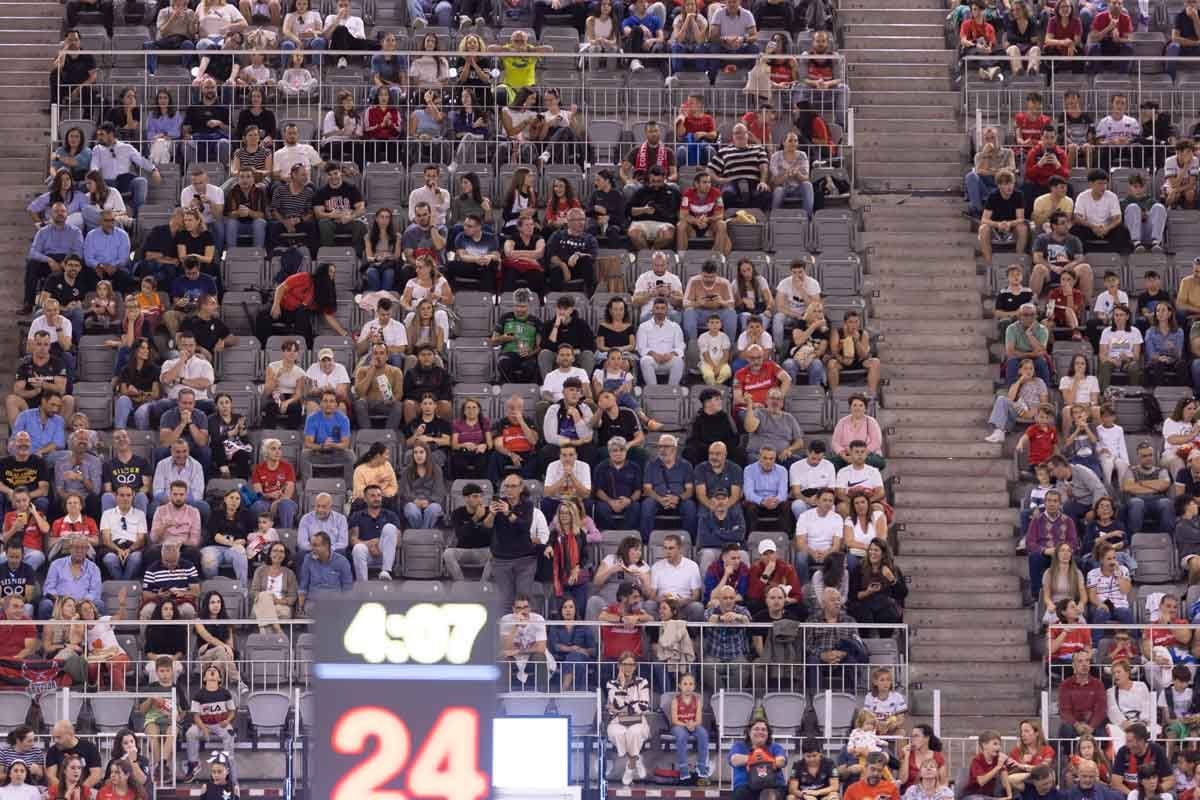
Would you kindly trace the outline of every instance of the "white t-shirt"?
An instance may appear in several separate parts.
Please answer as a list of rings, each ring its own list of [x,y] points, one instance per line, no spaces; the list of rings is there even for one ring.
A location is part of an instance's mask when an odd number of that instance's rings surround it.
[[[181,380],[188,379],[208,379],[209,387],[205,389],[193,389],[197,400],[209,400],[209,389],[215,379],[212,365],[201,356],[193,356],[179,376],[179,380],[166,389],[166,394],[169,399],[177,399],[180,391],[185,387]],[[174,369],[179,364],[180,358],[167,360],[163,364],[160,372],[161,376]]]
[[[41,800],[42,795],[38,787],[28,784],[23,784],[19,786],[13,785],[7,785],[0,788],[0,800]]]
[[[796,313],[802,313],[804,309],[806,298],[819,295],[821,290],[819,282],[810,275],[806,274],[801,291],[794,291],[792,278],[790,275],[779,282],[776,291],[776,301],[778,305],[785,305]]]
[[[1098,380],[1095,375],[1088,375],[1077,385],[1075,397],[1067,401],[1076,404],[1081,404],[1090,405],[1092,401],[1091,399],[1093,394],[1099,395],[1100,391]],[[1065,376],[1060,379],[1059,390],[1065,395],[1069,388],[1073,379],[1071,376]]]
[[[439,276],[432,289],[425,287],[415,278],[409,279],[406,284],[405,290],[411,292],[411,298],[414,309],[418,303],[428,297],[432,297],[436,302],[437,298],[442,296],[448,283],[447,279],[443,276]]]
[[[311,168],[322,164],[323,160],[317,151],[310,145],[303,143],[298,143],[292,146],[285,146],[275,151],[272,158],[273,169],[277,175],[288,176],[292,167],[296,164],[305,164]]]
[[[1134,346],[1143,344],[1143,337],[1141,332],[1138,328],[1134,327],[1127,331],[1117,331],[1109,327],[1104,330],[1100,338],[1100,346],[1108,345],[1110,357],[1117,357],[1128,358],[1133,356]]]
[[[684,556],[678,565],[673,565],[665,558],[658,560],[651,568],[651,584],[658,598],[670,595],[689,600],[693,592],[701,590],[703,585],[699,568],[696,562]]]
[[[1122,290],[1118,290],[1116,299],[1107,291],[1103,291],[1096,297],[1093,308],[1094,312],[1102,315],[1106,320],[1110,317],[1114,307],[1118,304],[1124,305],[1128,307],[1130,302],[1128,294]]]
[[[851,463],[838,471],[835,482],[836,489],[852,490],[861,488],[874,489],[884,486],[881,475],[878,469],[868,464],[864,464],[861,469],[856,469]]]
[[[500,621],[501,636],[505,638],[512,634],[516,630],[513,646],[520,650],[526,650],[538,642],[545,642],[547,638],[545,619],[541,615],[531,612],[527,621],[518,621],[515,615],[511,613],[503,616]]]
[[[771,335],[764,330],[760,336],[757,344],[762,347],[768,355],[774,350],[774,343]],[[748,336],[748,331],[744,331],[738,336],[737,343],[737,348],[738,352],[742,352],[754,343],[750,342]]]
[[[1192,429],[1192,423],[1184,421],[1177,421],[1169,417],[1163,420],[1162,428],[1163,440],[1163,457],[1173,456],[1180,445],[1171,444],[1167,441],[1169,437],[1177,436],[1186,434]]]
[[[707,352],[715,363],[727,360],[731,346],[729,336],[723,331],[719,331],[715,334],[706,331],[697,337],[697,344],[701,358]]]
[[[1200,160],[1193,154],[1191,161],[1182,171],[1178,161],[1178,156],[1172,155],[1166,159],[1163,168],[1164,178],[1170,179],[1180,177],[1181,171],[1187,176],[1196,177],[1200,172]],[[1165,192],[1165,181],[1164,183],[1164,194]]]
[[[868,523],[868,528],[864,529],[861,521],[856,521],[851,527],[853,534],[854,541],[864,544],[851,548],[847,542],[847,549],[851,552],[861,557],[865,557],[865,544],[870,542],[875,536],[876,526],[880,518],[884,517],[884,513],[880,510],[876,509],[871,514]]]
[[[1115,193],[1107,189],[1099,200],[1095,199],[1090,189],[1076,196],[1074,211],[1075,215],[1083,218],[1088,224],[1095,225],[1106,224],[1108,220],[1114,217],[1123,217],[1119,201]]]
[[[640,275],[635,284],[634,294],[652,294],[661,281],[669,287],[669,295],[678,292],[682,292],[683,286],[679,276],[669,271],[660,276],[652,270],[648,270]]]
[[[541,391],[550,393],[553,402],[561,401],[563,394],[563,385],[565,381],[573,377],[578,379],[584,386],[588,385],[588,376],[582,368],[572,366],[566,373],[557,368],[547,373],[541,387]]]
[[[864,700],[863,706],[865,710],[872,712],[876,716],[877,720],[882,721],[891,716],[907,712],[907,702],[901,694],[892,690],[885,698],[881,699],[873,692],[868,694]]]
[[[1129,459],[1123,427],[1114,424],[1110,429],[1101,425],[1095,428],[1095,432],[1099,440],[1101,451],[1108,450],[1115,459],[1128,463]],[[1164,420],[1164,437],[1167,422],[1172,420]]]
[[[382,332],[383,341],[389,348],[407,346],[408,342],[406,329],[403,324],[394,318],[389,320],[387,326],[381,326],[378,319],[372,319],[365,323],[360,334],[360,339],[369,340],[377,332]]]
[[[350,383],[350,379],[346,368],[341,364],[335,362],[332,372],[326,374],[319,362],[311,365],[305,373],[306,377],[316,389],[332,388]]]
[[[285,370],[283,360],[269,363],[268,369],[275,373],[277,384],[277,391],[286,396],[296,395],[299,382],[306,374],[299,364],[294,364],[290,370]]]
[[[1119,579],[1128,579],[1130,574],[1128,569],[1123,565],[1118,563],[1113,576],[1104,576],[1099,567],[1091,569],[1086,578],[1086,585],[1089,590],[1095,589],[1101,602],[1109,600],[1115,608],[1129,608],[1128,597],[1120,590]]]
[[[223,207],[225,199],[220,188],[211,184],[206,184],[202,212],[202,216],[207,226],[211,227],[215,221],[211,210],[213,206]],[[197,191],[190,185],[182,190],[180,198],[180,206],[185,209],[192,208]]]
[[[130,542],[135,542],[139,534],[144,534],[148,532],[147,520],[144,512],[132,506],[125,515],[116,507],[103,511],[98,528],[102,531],[107,530],[115,542],[125,541]],[[124,518],[125,524],[121,525]]]
[[[795,529],[795,535],[805,535],[808,548],[815,550],[828,550],[831,546],[835,537],[841,537],[844,531],[844,519],[835,511],[831,511],[824,517],[820,516],[818,509],[812,507],[798,517]]]
[[[203,37],[222,36],[227,27],[234,24],[247,22],[236,6],[227,2],[217,7],[209,7],[203,4],[197,8],[198,23],[200,32]]]
[[[590,492],[591,488],[591,474],[589,464],[578,458],[574,464],[573,473],[577,482]],[[548,486],[555,484],[561,481],[565,473],[561,460],[556,460],[547,466],[544,483]]]
[[[836,472],[832,462],[824,458],[815,466],[811,465],[806,457],[792,464],[789,469],[789,485],[804,490],[825,488],[834,486],[836,479]]]
[[[59,333],[54,328],[46,319],[45,314],[38,316],[31,324],[27,339],[32,340],[37,333],[44,332],[50,337],[50,342],[53,344],[59,342]],[[72,322],[65,316],[60,314],[58,323],[66,337],[71,337],[73,330]]]
[[[366,39],[364,24],[362,19],[356,16],[350,15],[343,21],[337,24],[344,26],[351,35],[358,39]],[[324,23],[325,30],[329,28],[337,22],[337,14],[331,14],[326,16]]]

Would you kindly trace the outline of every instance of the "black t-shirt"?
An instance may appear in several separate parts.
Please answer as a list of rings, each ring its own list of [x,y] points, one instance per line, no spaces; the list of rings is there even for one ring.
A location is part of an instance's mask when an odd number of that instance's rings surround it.
[[[251,126],[257,126],[264,135],[274,138],[277,128],[276,118],[272,110],[265,108],[257,114],[248,108],[244,108],[238,116],[235,138],[239,140],[243,139],[247,128]]]
[[[1024,287],[1020,293],[1014,293],[1006,287],[998,293],[995,303],[995,310],[1005,312],[1017,312],[1022,304],[1033,302],[1034,298],[1031,290]]]
[[[104,484],[111,485],[114,494],[118,486],[130,486],[135,494],[142,490],[146,479],[153,479],[153,472],[147,460],[133,454],[127,462],[121,462],[115,457],[107,461],[104,466],[102,479]]]
[[[357,205],[363,201],[362,195],[357,188],[344,181],[341,185],[335,189],[327,184],[314,194],[312,200],[313,207],[323,207],[326,212],[333,212],[352,211]]]
[[[440,417],[435,416],[433,420],[428,422],[423,421],[419,415],[404,428],[404,434],[406,438],[413,436],[420,425],[425,425],[424,435],[434,437],[449,436],[452,432],[450,424]]]
[[[594,258],[598,251],[598,243],[596,238],[589,233],[574,235],[564,228],[552,234],[549,241],[547,254],[548,258],[555,256],[566,262],[573,254],[581,253],[586,256]]]
[[[797,621],[804,621],[807,616],[807,612],[802,602],[790,604],[784,606],[782,619]],[[771,617],[768,609],[764,607],[752,614],[752,622],[757,623],[765,623],[769,624],[779,621]],[[761,629],[754,635],[762,635],[766,633],[766,629]]]
[[[210,231],[206,230],[202,231],[198,236],[193,236],[185,229],[181,229],[174,237],[175,246],[184,245],[186,255],[203,255],[207,247],[215,245],[214,240]]]
[[[198,346],[212,353],[219,342],[230,335],[230,330],[218,316],[208,320],[203,320],[197,316],[193,316],[184,320],[181,326],[181,330],[192,332]]]
[[[592,425],[596,435],[596,444],[600,447],[607,447],[608,441],[617,436],[621,436],[629,443],[640,430],[640,425],[635,414],[631,409],[619,406],[616,420],[610,418],[606,413],[602,412],[595,414],[592,419]]]
[[[418,366],[404,372],[403,391],[404,397],[419,402],[422,395],[429,392],[438,400],[450,400],[452,392],[452,380],[448,372],[444,369],[435,365],[426,370]]]
[[[1156,772],[1160,779],[1165,778],[1173,774],[1173,769],[1162,748],[1154,742],[1147,743],[1148,750],[1140,758],[1132,753],[1128,745],[1121,748],[1117,753],[1112,765],[1112,775],[1121,776],[1127,785],[1138,785],[1137,773],[1140,765],[1148,763],[1153,764]],[[46,762],[49,766],[49,755]]]
[[[216,119],[228,127],[229,121],[229,113],[228,106],[218,103],[211,105],[198,104],[189,107],[185,114],[184,124],[194,133],[202,133],[209,132],[208,121]]]
[[[1083,245],[1079,238],[1070,234],[1060,241],[1047,234],[1041,234],[1036,238],[1033,251],[1042,255],[1048,261],[1057,261],[1060,255],[1065,255],[1068,261],[1073,261],[1083,254]]]
[[[211,780],[205,782],[203,794],[200,796],[200,800],[240,800],[241,796],[240,790],[235,786],[229,783],[228,777],[226,783],[220,786],[213,784]]]
[[[160,253],[170,258],[174,258],[176,254],[175,239],[175,234],[171,232],[169,224],[162,224],[151,229],[144,243],[144,253],[153,252]]]
[[[831,759],[822,755],[817,774],[813,775],[808,769],[803,756],[794,762],[792,772],[790,777],[797,781],[801,790],[810,789],[817,790],[829,786],[833,778],[835,767]]]
[[[603,338],[605,346],[610,349],[636,344],[636,326],[630,325],[623,331],[619,332],[602,323],[597,326],[596,335],[597,338]]]
[[[1137,307],[1140,312],[1153,311],[1153,307],[1160,302],[1171,302],[1171,295],[1164,289],[1160,287],[1159,291],[1153,294],[1147,291],[1138,295],[1136,299]]]
[[[246,540],[250,533],[257,528],[257,517],[247,508],[241,507],[235,515],[234,519],[230,519],[224,510],[214,510],[209,519],[206,532],[206,545],[223,546],[218,544],[215,539],[216,534],[224,535],[237,540]]]
[[[1173,29],[1178,31],[1181,37],[1194,40],[1200,38],[1197,34],[1197,29],[1191,17],[1189,17],[1185,11],[1180,11],[1176,16],[1172,25]]]
[[[87,78],[91,72],[97,69],[95,58],[89,54],[80,54],[73,57],[69,56],[64,59],[64,63],[60,73],[60,83],[70,85],[82,84]]]
[[[46,752],[45,763],[47,770],[52,767],[60,767],[67,755],[77,755],[85,760],[84,778],[86,778],[88,770],[93,768],[100,769],[102,764],[98,749],[93,743],[79,738],[74,745],[64,749],[55,744],[51,745]]]
[[[992,192],[985,202],[984,208],[991,211],[991,220],[996,221],[1012,221],[1017,219],[1017,211],[1024,208],[1024,200],[1022,194],[1014,190],[1008,199],[1003,198],[1000,191]]]
[[[824,327],[813,331],[809,336],[809,340],[816,349],[819,345],[822,340],[828,342],[831,332],[827,321]],[[802,319],[796,327],[801,330],[807,330],[808,325],[808,321]],[[788,342],[789,352],[792,347],[790,339]]]
[[[214,53],[206,53],[205,56],[209,61],[205,72],[212,77],[219,83],[227,81],[232,73],[233,63],[233,56],[221,55]]]
[[[0,597],[5,597],[13,595],[24,595],[25,586],[37,586],[37,579],[35,573],[29,565],[23,562],[13,571],[5,560],[4,562],[0,562]]]
[[[68,376],[64,361],[51,353],[46,363],[41,365],[34,363],[32,354],[24,356],[19,363],[16,374],[16,381],[28,381],[31,377],[55,378]]]
[[[25,461],[18,461],[14,455],[0,459],[0,480],[11,489],[25,488],[31,490],[36,489],[39,481],[50,482],[50,469],[40,456],[32,455]]]
[[[57,299],[64,308],[72,302],[82,302],[86,293],[82,274],[76,277],[74,284],[69,283],[64,274],[56,274],[47,278],[44,284],[44,290],[48,295]]]
[[[150,391],[161,375],[161,367],[153,361],[148,361],[139,368],[130,360],[122,371],[120,377],[122,382],[135,387],[140,391],[145,392]]]
[[[534,232],[529,240],[524,240],[519,231],[513,229],[510,234],[503,237],[502,246],[502,253],[505,242],[513,242],[513,250],[524,251],[533,251],[537,250],[539,242],[544,243],[544,238],[539,233]]]
[[[466,549],[490,547],[491,542],[492,530],[482,525],[482,519],[486,518],[486,513],[476,521],[465,506],[453,510],[451,519],[456,538],[456,547]]]

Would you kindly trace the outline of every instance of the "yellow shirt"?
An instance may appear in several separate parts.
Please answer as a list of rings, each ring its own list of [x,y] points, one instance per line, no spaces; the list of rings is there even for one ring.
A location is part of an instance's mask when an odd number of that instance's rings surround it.
[[[505,85],[514,90],[534,85],[536,81],[536,67],[539,59],[535,50],[528,50],[520,51],[513,49],[511,45],[505,45],[503,50],[514,54],[501,56],[502,80]]]
[[[382,490],[385,498],[394,497],[398,491],[397,477],[391,464],[386,462],[380,467],[374,467],[367,463],[362,464],[354,469],[352,484],[352,500],[363,498],[366,487],[377,484]]]
[[[1177,304],[1181,306],[1186,305],[1193,309],[1200,308],[1200,280],[1193,275],[1188,275],[1181,280],[1177,300]]]
[[[1040,228],[1047,222],[1054,211],[1061,210],[1070,218],[1073,212],[1074,201],[1069,197],[1064,195],[1059,201],[1057,206],[1052,205],[1053,198],[1051,194],[1045,193],[1036,198],[1031,218],[1036,228]],[[1039,231],[1035,231],[1035,237]]]

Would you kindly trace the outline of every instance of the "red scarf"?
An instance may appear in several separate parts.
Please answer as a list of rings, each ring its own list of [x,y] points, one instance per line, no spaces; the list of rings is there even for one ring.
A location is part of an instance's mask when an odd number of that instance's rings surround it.
[[[570,571],[580,563],[580,552],[577,533],[561,531],[558,532],[558,545],[553,548],[554,567],[553,572],[555,597],[561,597],[566,587],[566,578],[570,576]]]
[[[634,169],[635,172],[643,172],[647,171],[649,165],[648,150],[649,146],[647,142],[643,142],[639,147],[635,158]],[[659,166],[666,172],[668,168],[666,147],[661,143],[657,146],[657,150],[655,162]]]

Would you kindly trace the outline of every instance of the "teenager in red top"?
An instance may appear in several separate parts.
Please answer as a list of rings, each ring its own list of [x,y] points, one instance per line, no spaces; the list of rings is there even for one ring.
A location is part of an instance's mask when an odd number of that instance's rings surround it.
[[[973,0],[969,17],[962,22],[959,31],[959,43],[960,55],[964,57],[968,56],[989,55],[997,52],[997,38],[995,28],[985,20],[986,0]],[[978,66],[980,76],[986,79],[995,79],[1001,69],[992,62],[972,62],[972,67]]]
[[[724,217],[725,210],[720,189],[712,186],[712,175],[703,171],[696,175],[693,186],[684,192],[680,203],[679,222],[676,228],[676,245],[679,252],[686,252],[690,238],[701,236],[712,239],[712,249],[727,256],[732,249]]]
[[[1110,0],[1107,9],[1094,17],[1087,39],[1086,56],[1133,56],[1134,52],[1130,39],[1133,31],[1133,24],[1130,16],[1123,8],[1123,0]],[[1121,71],[1128,72],[1128,65],[1116,63],[1115,67]]]
[[[1049,640],[1049,659],[1064,664],[1071,662],[1077,652],[1091,652],[1093,643],[1090,631],[1085,628],[1060,628],[1055,625],[1051,625],[1048,632]],[[1069,597],[1058,602],[1056,610],[1059,621],[1066,625],[1086,623],[1081,617],[1081,610],[1076,602]]]
[[[315,332],[315,317],[319,315],[340,336],[347,337],[351,335],[336,318],[337,306],[337,291],[335,286],[336,266],[331,263],[322,263],[311,273],[301,271],[289,276],[276,288],[270,308],[261,310],[255,319],[255,334],[265,349],[268,340],[278,327],[303,336],[311,349]]]
[[[251,488],[262,496],[254,503],[251,510],[256,514],[269,513],[282,528],[293,528],[298,507],[294,499],[296,479],[295,470],[290,464],[281,458],[281,443],[276,439],[265,439],[262,444],[263,460],[254,467],[251,476]]]
[[[985,797],[996,797],[998,785],[1005,787],[1005,796],[1012,796],[1007,787],[1006,759],[1001,751],[1002,747],[1000,733],[988,730],[980,734],[978,738],[980,750],[971,761],[969,769],[969,782],[964,794],[971,795],[981,795]]]
[[[1018,442],[1017,451],[1028,449],[1028,459],[1031,466],[1043,463],[1048,460],[1057,450],[1058,435],[1053,420],[1053,410],[1046,408],[1039,408],[1035,414],[1035,424],[1029,427]]]
[[[695,691],[695,677],[689,673],[685,673],[680,676],[678,683],[678,690],[670,705],[669,718],[672,733],[676,742],[676,766],[681,781],[687,779],[689,773],[688,752],[688,740],[694,737],[696,741],[697,759],[697,774],[702,777],[709,777],[708,754],[708,733],[702,721],[702,699]]]
[[[676,160],[680,166],[702,165],[707,164],[718,138],[718,132],[714,117],[706,112],[703,96],[698,94],[690,95],[682,105],[675,121],[675,131],[677,143]]]
[[[1053,120],[1047,115],[1043,113],[1043,98],[1039,92],[1031,92],[1026,95],[1025,102],[1025,110],[1017,113],[1014,118],[1015,133],[1018,144],[1027,152],[1039,143],[1044,128],[1053,124]]]

